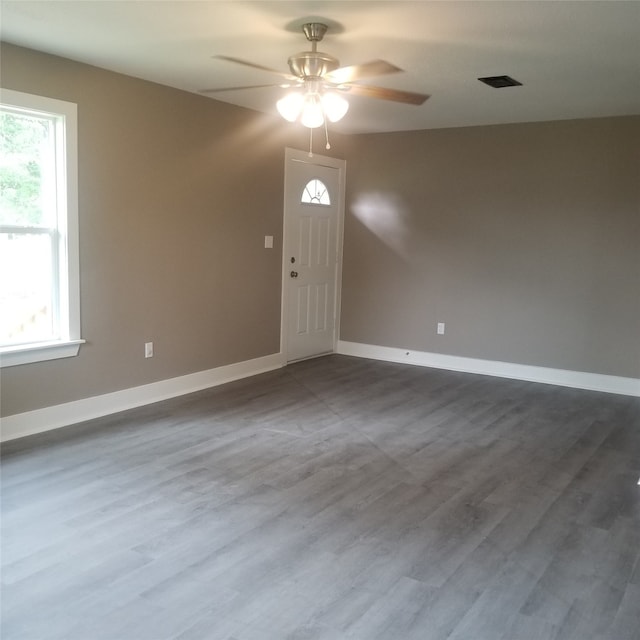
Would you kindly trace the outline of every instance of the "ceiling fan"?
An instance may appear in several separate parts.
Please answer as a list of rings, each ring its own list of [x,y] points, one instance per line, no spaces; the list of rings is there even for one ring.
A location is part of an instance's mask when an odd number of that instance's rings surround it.
[[[214,58],[242,65],[277,75],[285,81],[275,84],[255,85],[201,90],[201,93],[210,93],[278,86],[294,90],[276,103],[282,117],[292,122],[299,120],[305,127],[314,128],[325,125],[327,119],[334,122],[342,118],[348,109],[348,102],[344,99],[343,94],[382,99],[412,105],[421,105],[430,97],[424,94],[368,85],[358,84],[358,80],[369,77],[402,72],[400,68],[383,60],[375,60],[361,64],[341,67],[338,58],[317,50],[317,43],[322,40],[329,26],[320,22],[309,22],[302,26],[303,33],[311,44],[311,51],[305,51],[292,55],[288,60],[290,73],[286,74],[270,68],[234,57],[219,55]]]

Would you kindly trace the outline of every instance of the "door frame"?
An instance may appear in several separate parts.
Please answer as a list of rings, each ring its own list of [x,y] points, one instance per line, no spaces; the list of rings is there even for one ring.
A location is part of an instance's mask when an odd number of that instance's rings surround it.
[[[285,151],[283,213],[282,262],[281,295],[281,320],[280,353],[283,365],[288,364],[287,340],[288,332],[288,310],[289,298],[287,285],[291,268],[286,251],[289,229],[287,229],[287,196],[291,188],[289,170],[290,163],[296,161],[311,165],[316,165],[338,169],[338,216],[336,232],[336,257],[334,313],[332,351],[336,352],[338,339],[340,332],[340,316],[343,252],[343,243],[345,199],[346,160],[315,154],[311,157],[309,152],[286,147]]]

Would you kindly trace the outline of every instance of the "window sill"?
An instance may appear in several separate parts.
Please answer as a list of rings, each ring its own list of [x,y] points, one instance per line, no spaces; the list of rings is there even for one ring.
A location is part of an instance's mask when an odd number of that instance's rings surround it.
[[[77,355],[80,347],[85,341],[81,339],[73,340],[59,341],[7,347],[0,347],[0,367],[7,367],[69,357],[73,357]]]

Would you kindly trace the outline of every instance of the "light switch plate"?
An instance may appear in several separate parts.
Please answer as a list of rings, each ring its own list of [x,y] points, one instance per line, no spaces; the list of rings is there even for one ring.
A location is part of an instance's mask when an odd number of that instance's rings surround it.
[[[273,237],[274,236],[266,235],[264,241],[264,247],[267,248],[273,248]]]

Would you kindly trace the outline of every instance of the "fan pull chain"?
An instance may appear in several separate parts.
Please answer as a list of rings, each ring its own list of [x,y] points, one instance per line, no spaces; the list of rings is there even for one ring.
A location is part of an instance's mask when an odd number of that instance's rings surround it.
[[[324,120],[324,125],[326,140],[326,144],[325,148],[328,150],[331,149],[331,146],[329,142],[328,131],[327,121],[326,116]]]
[[[311,128],[309,129],[310,133],[309,150],[309,154],[308,154],[310,158],[313,157],[312,145],[313,143],[313,129]]]

